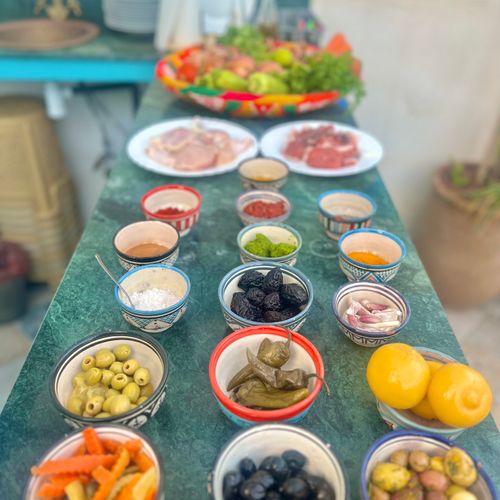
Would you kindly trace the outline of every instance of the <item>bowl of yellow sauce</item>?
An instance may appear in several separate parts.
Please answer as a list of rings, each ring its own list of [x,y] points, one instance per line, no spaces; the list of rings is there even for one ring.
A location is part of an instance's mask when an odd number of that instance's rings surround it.
[[[244,160],[239,167],[239,174],[242,187],[245,191],[254,189],[261,190],[269,190],[278,191],[286,182],[289,171],[288,166],[283,162],[273,158],[261,157]]]
[[[396,275],[402,262],[406,255],[406,248],[402,240],[395,235],[386,231],[376,229],[362,228],[344,233],[339,240],[339,261],[340,267],[349,281],[389,282]]]

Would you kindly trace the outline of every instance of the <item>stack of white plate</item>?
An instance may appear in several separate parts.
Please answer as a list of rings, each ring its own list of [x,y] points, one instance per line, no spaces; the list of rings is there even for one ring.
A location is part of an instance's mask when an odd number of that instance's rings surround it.
[[[103,6],[104,22],[106,26],[112,29],[124,32],[138,34],[147,34],[154,33],[156,24],[159,0],[103,0],[102,4]]]

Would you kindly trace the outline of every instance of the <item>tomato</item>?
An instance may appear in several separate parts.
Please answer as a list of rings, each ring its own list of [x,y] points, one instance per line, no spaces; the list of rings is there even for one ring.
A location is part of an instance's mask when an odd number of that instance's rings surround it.
[[[411,409],[411,411],[422,418],[431,420],[437,418],[433,410],[427,397],[425,397],[421,402]],[[436,371],[441,368],[443,364],[437,361],[427,360],[427,363],[430,369],[431,380]]]
[[[366,374],[370,388],[377,399],[396,409],[408,409],[417,405],[425,396],[430,377],[430,370],[429,366],[421,354],[409,345],[397,343],[382,346],[375,351],[368,362]]]
[[[484,377],[476,370],[466,365],[458,363],[448,363],[435,373],[430,382],[427,395],[429,401],[438,419],[449,426],[467,428],[475,425],[482,421],[490,412],[492,404],[492,391]]]
[[[197,70],[195,66],[189,63],[184,63],[178,68],[177,73],[178,78],[185,81],[193,83],[197,76]]]

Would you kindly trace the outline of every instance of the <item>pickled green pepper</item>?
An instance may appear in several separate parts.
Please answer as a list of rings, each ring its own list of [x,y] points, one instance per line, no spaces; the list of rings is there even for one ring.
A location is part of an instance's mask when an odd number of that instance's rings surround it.
[[[251,408],[259,408],[269,410],[286,408],[303,400],[310,394],[307,388],[303,388],[295,390],[284,390],[269,388],[259,379],[251,379],[240,386],[236,393],[235,398],[238,403]]]

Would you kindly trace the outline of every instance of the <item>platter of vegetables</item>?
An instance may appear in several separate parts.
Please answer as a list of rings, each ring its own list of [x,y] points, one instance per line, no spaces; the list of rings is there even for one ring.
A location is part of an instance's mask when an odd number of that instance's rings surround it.
[[[191,46],[167,56],[158,62],[155,75],[171,93],[214,111],[241,117],[273,117],[305,113],[322,108],[346,97],[357,104],[364,93],[360,61],[353,57],[350,45],[342,34],[335,35],[324,49],[303,43],[288,42],[269,39],[252,26],[244,26],[240,28],[230,28],[222,37],[197,45]]]

